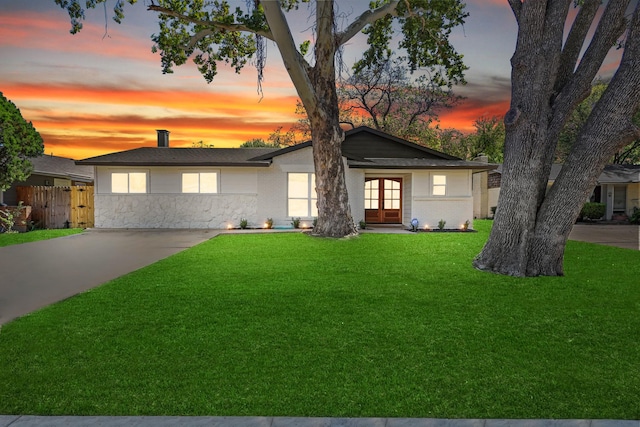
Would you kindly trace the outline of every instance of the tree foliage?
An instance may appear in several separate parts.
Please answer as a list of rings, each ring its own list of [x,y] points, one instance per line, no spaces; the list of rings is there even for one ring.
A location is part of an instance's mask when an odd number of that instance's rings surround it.
[[[323,236],[340,237],[357,233],[350,211],[341,151],[344,134],[339,124],[338,99],[336,93],[336,56],[340,54],[342,47],[363,30],[368,36],[368,47],[357,67],[370,69],[388,58],[394,33],[401,34],[396,50],[403,52],[408,68],[413,71],[423,67],[433,71],[433,76],[444,84],[463,81],[464,63],[449,41],[451,30],[465,20],[464,3],[460,0],[376,0],[342,29],[337,26],[334,1],[320,1],[299,0],[241,1],[234,9],[227,0],[159,0],[148,5],[147,9],[159,14],[159,32],[153,35],[154,51],[160,54],[163,73],[171,73],[174,66],[181,66],[191,57],[206,81],[211,82],[216,76],[219,62],[228,64],[238,72],[252,59],[257,66],[259,82],[264,68],[264,39],[274,42],[309,118],[316,180],[318,216],[314,233]],[[312,3],[309,10],[315,17],[313,39],[296,46],[286,14],[302,3]],[[84,14],[77,0],[54,0],[70,15],[73,33],[79,31]],[[117,0],[115,18],[121,19],[123,0]],[[107,0],[86,0],[86,8],[95,7]]]
[[[280,148],[280,145],[278,144],[271,143],[267,142],[263,139],[259,138],[255,138],[250,140],[249,140],[240,145],[240,148]]]
[[[25,180],[31,174],[32,166],[29,158],[41,155],[44,149],[42,138],[31,123],[26,121],[22,116],[19,109],[0,92],[0,191],[4,191],[11,186],[13,182]]]

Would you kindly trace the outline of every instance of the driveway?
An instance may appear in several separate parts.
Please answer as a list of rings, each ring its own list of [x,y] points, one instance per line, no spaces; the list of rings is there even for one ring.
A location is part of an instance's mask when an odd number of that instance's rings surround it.
[[[219,230],[88,230],[80,234],[42,241],[4,247],[0,247],[0,325],[23,315],[97,286],[212,238],[218,234]]]
[[[574,225],[569,237],[569,239],[625,248],[629,249],[640,250],[640,226],[636,225],[620,224],[587,224],[579,223]]]

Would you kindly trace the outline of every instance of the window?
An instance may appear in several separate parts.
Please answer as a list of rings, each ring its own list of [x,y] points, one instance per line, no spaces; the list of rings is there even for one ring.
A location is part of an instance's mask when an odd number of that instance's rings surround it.
[[[432,194],[435,196],[442,196],[446,195],[446,176],[444,175],[433,175],[433,189]]]
[[[400,209],[400,198],[401,192],[400,188],[401,186],[400,182],[395,180],[385,179],[384,182],[384,209]]]
[[[111,193],[147,193],[147,172],[129,172],[127,173],[111,173]]]
[[[203,172],[201,173],[182,173],[182,193],[217,193],[217,172]]]
[[[374,180],[369,180],[365,182],[365,209],[379,209],[379,179],[372,179]]]
[[[317,206],[317,196],[315,188],[315,174],[311,173],[288,173],[288,216],[295,217],[315,217],[318,215]]]

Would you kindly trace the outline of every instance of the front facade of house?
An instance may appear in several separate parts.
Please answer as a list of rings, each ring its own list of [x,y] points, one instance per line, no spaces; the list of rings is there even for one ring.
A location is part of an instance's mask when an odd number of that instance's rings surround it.
[[[275,227],[290,227],[292,218],[300,218],[302,227],[309,226],[317,215],[314,171],[311,146],[310,142],[283,149],[143,148],[77,161],[81,165],[95,166],[95,227],[100,228],[207,228],[220,229],[237,227],[242,219],[247,219],[249,227],[263,227],[267,219],[272,219]],[[421,226],[436,226],[439,220],[446,220],[446,228],[456,228],[473,219],[472,173],[490,169],[494,166],[475,162],[467,162],[368,128],[359,128],[348,132],[343,147],[343,158],[352,216],[356,222],[364,220],[368,223],[409,225],[413,218],[417,218]],[[168,140],[165,133],[159,139]]]

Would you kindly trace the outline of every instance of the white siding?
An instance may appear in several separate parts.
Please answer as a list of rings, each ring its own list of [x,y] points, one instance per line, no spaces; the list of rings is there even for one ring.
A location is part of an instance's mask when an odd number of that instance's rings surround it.
[[[257,168],[151,167],[147,168],[127,167],[96,167],[95,222],[97,228],[226,228],[230,225],[237,227],[242,218],[246,218],[251,226],[262,224],[263,220],[257,218]],[[148,194],[111,194],[111,172],[144,171],[148,173]],[[219,194],[182,194],[182,172],[218,172]]]
[[[473,199],[471,189],[471,171],[467,170],[458,171],[440,170],[414,172],[412,186],[412,216],[418,219],[421,227],[427,225],[432,228],[437,227],[438,222],[442,219],[446,222],[445,228],[458,228],[468,220],[473,221]],[[433,196],[432,179],[433,175],[445,175],[447,179],[445,196]]]

